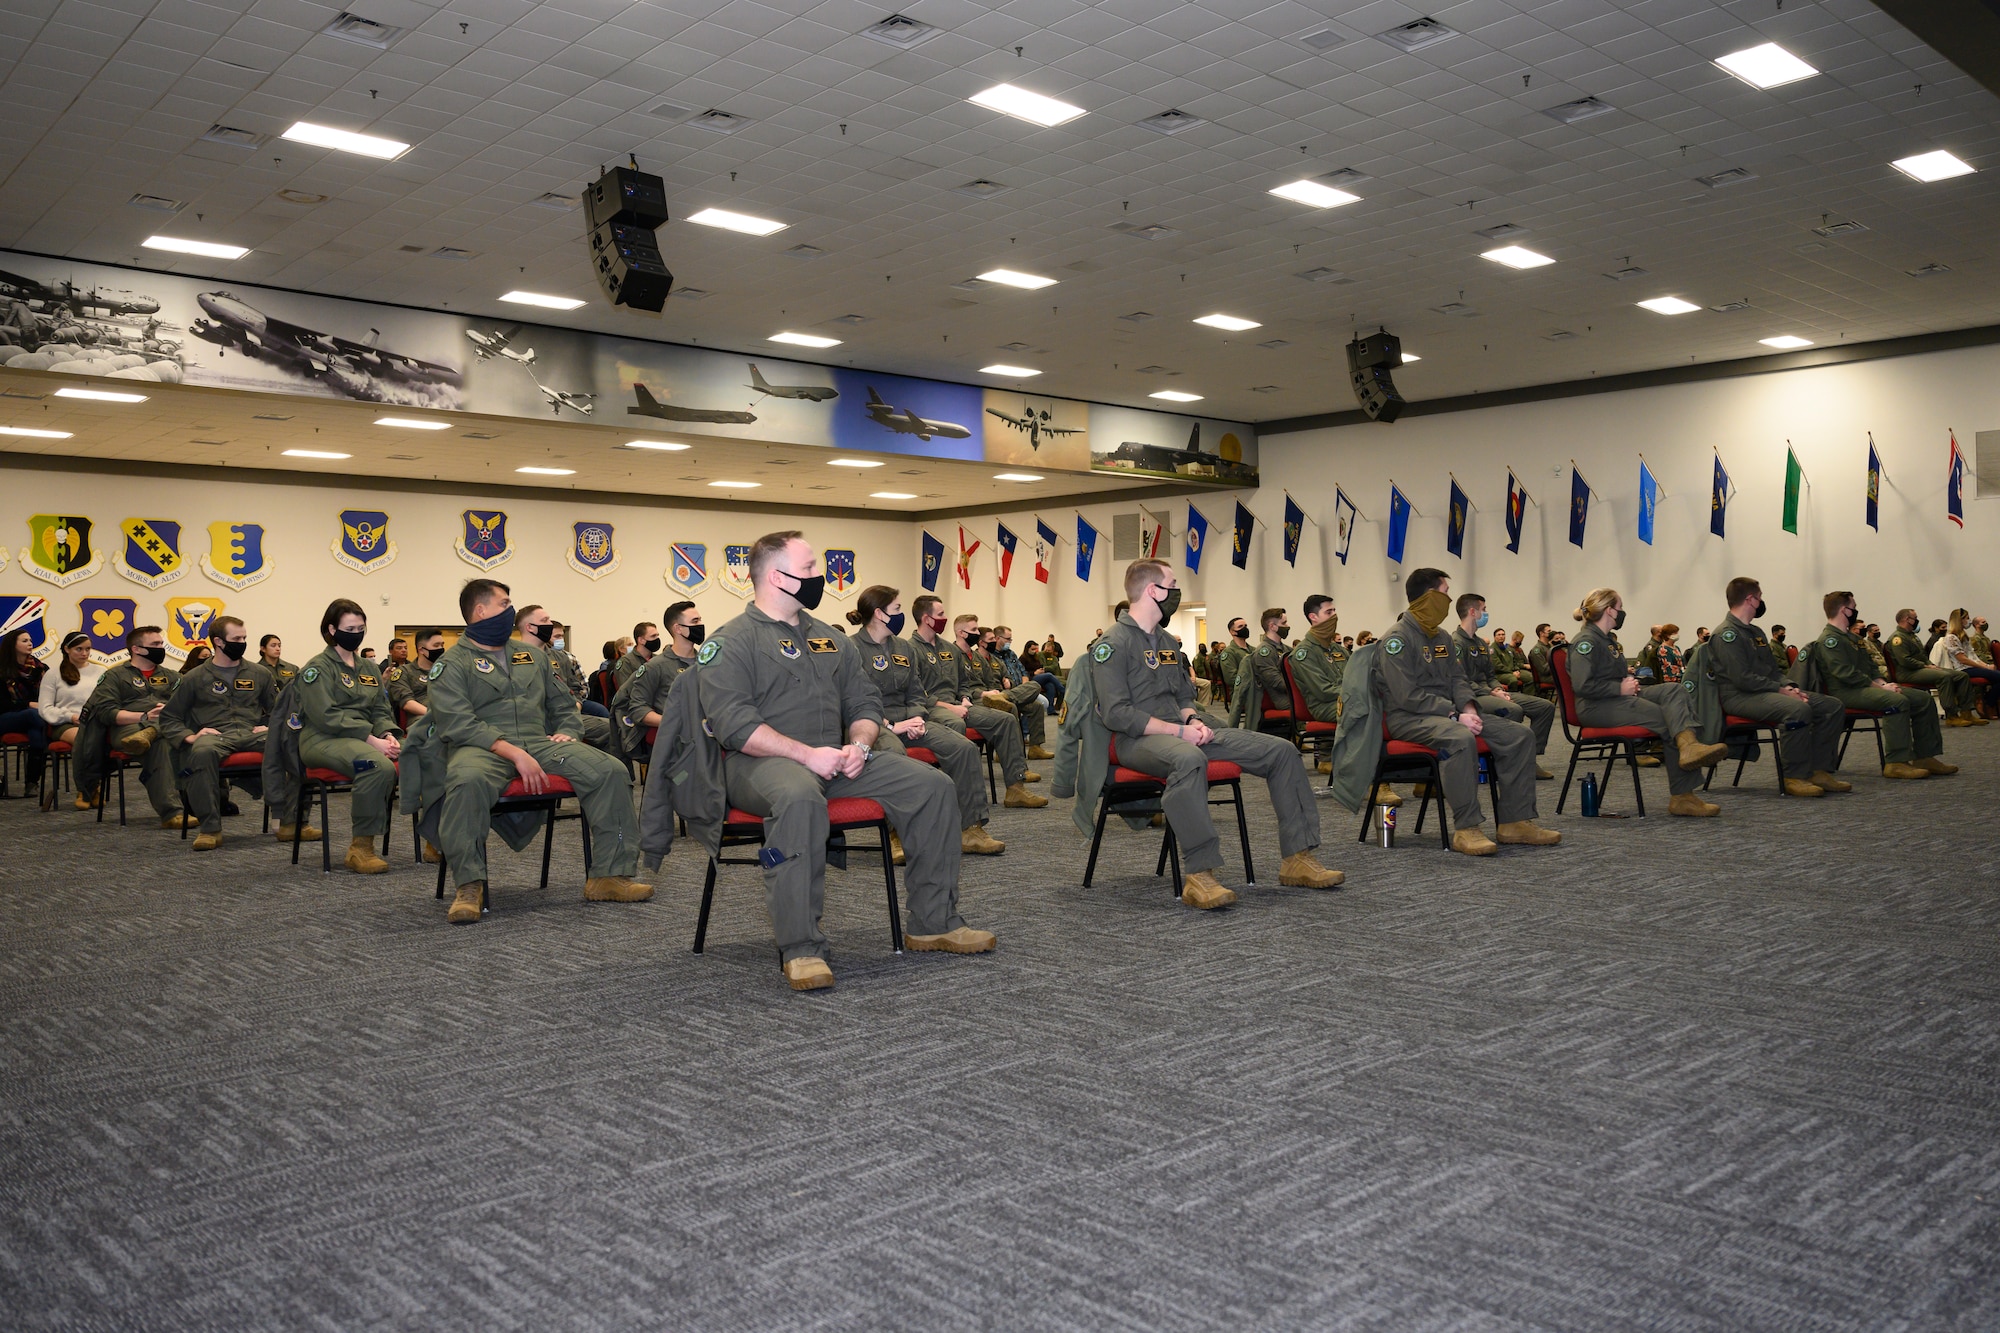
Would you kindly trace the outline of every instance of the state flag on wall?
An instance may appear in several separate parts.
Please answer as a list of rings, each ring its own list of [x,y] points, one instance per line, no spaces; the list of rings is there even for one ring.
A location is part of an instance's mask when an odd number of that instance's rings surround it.
[[[936,591],[945,548],[940,540],[926,530],[922,533],[922,561],[921,578],[924,589],[928,592]]]
[[[1188,510],[1185,541],[1185,565],[1191,573],[1199,573],[1201,560],[1207,539],[1209,524],[1205,516],[1190,503]]]
[[[1654,544],[1656,512],[1659,494],[1658,484],[1647,463],[1642,459],[1640,465],[1640,489],[1638,521],[1638,536],[1640,541],[1650,546]]]
[[[1450,484],[1450,511],[1448,520],[1447,549],[1452,556],[1462,558],[1469,507],[1469,498],[1453,477]]]
[[[1948,470],[1947,501],[1947,519],[1962,530],[1964,525],[1962,499],[1964,475],[1964,460],[1954,432],[1950,433],[1950,458]]]
[[[975,538],[967,547],[967,536],[964,527],[960,524],[958,530],[959,553],[956,568],[963,587],[969,591],[970,587],[970,561],[982,543]]]
[[[1284,534],[1284,558],[1287,564],[1294,567],[1301,542],[1305,517],[1304,511],[1287,492],[1285,499]]]
[[[1077,520],[1077,547],[1076,566],[1077,578],[1087,583],[1090,579],[1095,545],[1099,535],[1098,530],[1079,514]]]
[[[1866,493],[1866,523],[1870,528],[1879,532],[1879,500],[1881,469],[1879,457],[1870,433]]]
[[[1580,548],[1584,546],[1589,500],[1591,492],[1587,482],[1573,464],[1572,475],[1572,493],[1570,509],[1569,542]]]
[[[1037,581],[1045,584],[1049,582],[1052,563],[1051,557],[1060,540],[1055,530],[1044,521],[1036,517],[1036,565],[1035,576]]]
[[[1782,519],[1783,530],[1794,535],[1798,534],[1798,514],[1801,486],[1805,476],[1795,453],[1788,444]]]
[[[1235,514],[1232,556],[1232,564],[1241,570],[1247,566],[1249,544],[1254,530],[1255,518],[1245,505],[1238,501]]]
[[[1711,504],[1711,534],[1721,537],[1725,535],[1726,508],[1731,487],[1730,479],[1717,453],[1714,459]]]
[[[1387,550],[1388,559],[1394,563],[1403,563],[1411,504],[1396,485],[1392,482]]]
[[[1343,566],[1347,563],[1351,539],[1358,510],[1351,501],[1337,485],[1335,510],[1338,544],[1336,554]]]
[[[1508,538],[1507,549],[1510,553],[1519,553],[1524,523],[1525,509],[1529,496],[1510,468],[1508,475],[1508,489],[1506,522]]]
[[[999,582],[1002,587],[1007,586],[1009,576],[1018,541],[1017,536],[1003,524],[997,524],[997,543],[999,550]]]

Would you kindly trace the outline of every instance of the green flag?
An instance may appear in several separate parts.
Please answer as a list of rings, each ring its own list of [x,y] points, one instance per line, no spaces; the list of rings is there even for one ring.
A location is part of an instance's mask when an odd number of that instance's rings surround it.
[[[1798,534],[1798,513],[1803,471],[1793,450],[1788,446],[1787,462],[1784,493],[1783,530],[1794,535]]]

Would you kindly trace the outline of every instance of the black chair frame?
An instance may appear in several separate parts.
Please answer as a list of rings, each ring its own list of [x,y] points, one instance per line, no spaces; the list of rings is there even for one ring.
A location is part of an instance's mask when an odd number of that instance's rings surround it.
[[[1082,882],[1084,888],[1091,887],[1108,818],[1113,814],[1164,814],[1162,800],[1166,785],[1165,779],[1150,778],[1142,782],[1116,782],[1108,778],[1101,792],[1093,836]],[[1254,866],[1239,778],[1210,781],[1208,805],[1234,805],[1246,883],[1255,886]],[[1184,880],[1175,833],[1168,820],[1154,874],[1157,879],[1171,866],[1174,897],[1181,897]],[[1229,788],[1229,796],[1217,800],[1213,794],[1218,787]]]
[[[847,853],[878,851],[882,860],[893,953],[901,956],[905,949],[890,838],[891,830],[885,813],[882,819],[838,824],[830,827],[828,845],[832,847],[836,837],[842,838],[841,849]],[[724,822],[719,851],[708,863],[692,953],[703,954],[717,879],[719,865],[761,866],[758,857],[733,857],[721,854],[729,849],[764,845],[767,820],[760,819],[753,823]],[[847,831],[872,828],[877,832],[878,845],[854,847],[845,844],[844,835]]]

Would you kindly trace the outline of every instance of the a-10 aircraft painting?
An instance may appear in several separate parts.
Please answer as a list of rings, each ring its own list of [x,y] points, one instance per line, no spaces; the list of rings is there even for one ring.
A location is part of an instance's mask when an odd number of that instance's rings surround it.
[[[1058,437],[1088,433],[1084,428],[1061,427],[1054,425],[1054,412],[1048,408],[1036,409],[1032,403],[1024,400],[1022,413],[1017,416],[1000,409],[989,407],[985,409],[986,413],[999,419],[1013,429],[1026,435],[1032,449],[1039,451],[1043,436]]]

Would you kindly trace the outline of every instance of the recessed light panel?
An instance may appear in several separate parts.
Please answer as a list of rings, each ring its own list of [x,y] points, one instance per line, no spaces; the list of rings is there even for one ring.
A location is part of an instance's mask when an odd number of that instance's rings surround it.
[[[1482,258],[1516,269],[1529,269],[1553,264],[1555,260],[1539,253],[1517,245],[1510,245],[1483,252]]]
[[[1026,290],[1037,290],[1056,284],[1057,280],[1023,272],[1002,268],[997,268],[977,275],[977,280],[996,283]]]
[[[73,433],[65,431],[7,426],[0,426],[0,435],[16,437],[46,439],[66,439],[73,438]]]
[[[567,311],[582,307],[586,303],[579,299],[537,293],[520,290],[512,290],[496,298],[503,302],[528,305],[544,308]]]
[[[350,458],[351,454],[340,452],[311,450],[307,449],[288,449],[283,451],[283,456],[323,460],[342,460]]]
[[[1895,160],[1892,166],[1919,181],[1928,183],[1973,173],[1976,170],[1946,150],[1936,151]]]
[[[914,493],[889,491],[871,493],[871,498],[890,500],[907,500],[917,498]]]
[[[1038,482],[1044,479],[1043,475],[1013,472],[994,474],[994,480],[1023,483]]]
[[[1261,326],[1259,322],[1224,314],[1216,313],[1196,318],[1193,322],[1203,325],[1227,331],[1247,331]]]
[[[874,460],[842,457],[828,460],[828,466],[847,467],[861,469],[875,468],[885,465],[879,460]]]
[[[1757,88],[1770,88],[1798,81],[1816,75],[1819,71],[1775,43],[1765,43],[1720,57],[1714,63],[1733,75]]]
[[[228,260],[238,259],[250,252],[247,247],[156,235],[146,238],[142,243],[143,248]]]
[[[1084,109],[1010,84],[1002,83],[974,95],[967,100],[992,110],[1045,127],[1061,125],[1084,114]]]
[[[1204,396],[1201,395],[1172,390],[1162,390],[1148,394],[1150,398],[1178,403],[1185,403],[1201,401]]]
[[[537,475],[562,476],[575,475],[575,469],[538,466],[522,466],[515,469],[517,473]]]
[[[1664,315],[1675,315],[1694,312],[1702,308],[1698,305],[1674,296],[1666,296],[1642,301],[1637,304],[1642,308]]]
[[[1315,208],[1324,209],[1358,202],[1360,196],[1308,179],[1291,182],[1271,189],[1267,193]]]
[[[352,132],[300,120],[281,135],[286,140],[387,160],[398,158],[409,150],[411,145],[383,137]]]
[[[1027,378],[1037,376],[1042,373],[1039,369],[1021,367],[1004,364],[993,364],[981,368],[980,373],[1012,378]]]
[[[625,447],[644,450],[674,452],[686,451],[692,447],[686,443],[641,439],[626,441]]]
[[[375,420],[374,424],[386,427],[435,431],[449,428],[450,422],[397,417],[384,417]]]
[[[789,224],[716,208],[706,208],[689,216],[686,220],[695,224],[719,228],[756,236],[767,236],[787,228]]]
[[[817,349],[825,349],[841,345],[842,340],[828,337],[786,331],[766,338],[770,342],[800,346]]]
[[[147,395],[133,393],[74,387],[65,387],[55,390],[55,396],[83,400],[122,403],[137,403],[147,401]]]
[[[717,480],[707,483],[711,488],[732,489],[753,489],[761,487],[761,483],[751,481],[729,480]]]
[[[1760,339],[1762,345],[1785,350],[1807,347],[1813,345],[1813,341],[1793,335],[1782,335],[1775,337]]]

